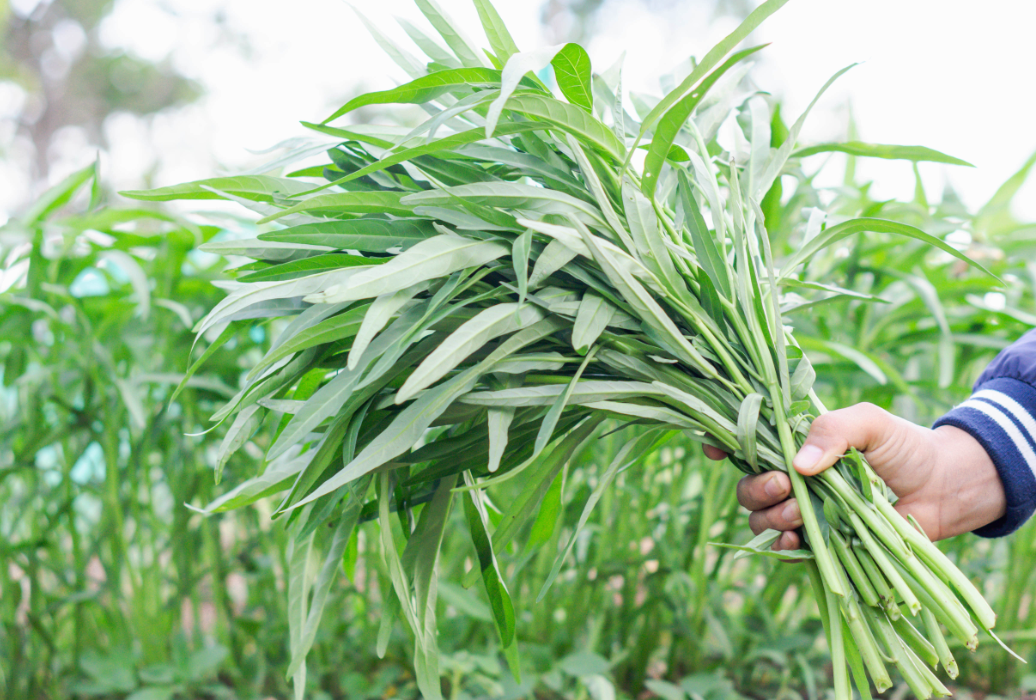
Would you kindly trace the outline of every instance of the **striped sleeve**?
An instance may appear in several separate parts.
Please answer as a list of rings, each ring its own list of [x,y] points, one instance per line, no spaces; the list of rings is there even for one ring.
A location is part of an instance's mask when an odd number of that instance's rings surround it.
[[[1004,487],[1007,503],[1006,515],[974,532],[982,537],[1001,537],[1018,529],[1036,510],[1036,329],[1001,352],[978,378],[971,397],[939,419],[933,426],[951,425],[966,431],[982,445],[993,461]]]

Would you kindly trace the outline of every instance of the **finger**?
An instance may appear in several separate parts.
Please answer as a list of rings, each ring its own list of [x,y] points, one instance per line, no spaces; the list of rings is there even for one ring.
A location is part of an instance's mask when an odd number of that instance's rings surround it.
[[[768,529],[773,529],[783,531],[792,530],[803,525],[798,503],[795,499],[790,499],[785,502],[764,510],[755,511],[750,515],[749,524],[753,532],[757,535]]]
[[[814,475],[833,465],[852,446],[864,452],[887,441],[897,426],[891,414],[870,403],[862,403],[850,407],[829,412],[814,420],[805,443],[794,458],[793,465],[798,472],[804,475]]]
[[[799,549],[800,543],[800,539],[798,533],[795,531],[787,531],[782,533],[782,534],[774,544],[772,549],[776,551],[789,551]]]
[[[775,505],[788,498],[791,492],[791,485],[788,476],[782,472],[774,471],[763,474],[743,477],[737,485],[737,497],[740,504],[750,511],[759,511]]]
[[[705,455],[710,459],[718,461],[727,458],[727,453],[711,445],[704,445],[703,448]]]

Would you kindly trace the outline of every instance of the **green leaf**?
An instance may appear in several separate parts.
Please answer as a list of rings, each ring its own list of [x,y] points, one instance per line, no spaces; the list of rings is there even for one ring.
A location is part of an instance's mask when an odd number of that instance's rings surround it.
[[[716,371],[689,342],[669,316],[647,290],[628,272],[616,263],[615,255],[598,244],[585,228],[581,227],[580,232],[587,247],[591,249],[594,258],[601,266],[610,281],[635,312],[638,318],[657,333],[668,351],[707,376],[714,377],[718,375]]]
[[[272,366],[284,358],[312,347],[337,342],[357,335],[369,310],[369,306],[363,305],[334,315],[306,328],[302,328],[293,333],[281,343],[274,346],[267,353],[253,368],[245,378],[250,381],[268,367]]]
[[[677,271],[671,254],[659,229],[658,217],[651,202],[627,180],[623,183],[622,194],[626,218],[640,258],[648,269],[652,271],[670,294],[674,295],[686,304],[697,304],[690,296],[686,284]]]
[[[430,700],[441,698],[437,638],[438,632],[436,624],[437,568],[443,536],[450,512],[456,475],[444,476],[435,491],[432,499],[422,511],[401,558],[401,564],[404,572],[409,572],[412,583],[415,616],[411,623],[415,631],[415,668],[419,687],[423,695]]]
[[[301,277],[320,272],[348,267],[367,266],[384,262],[385,258],[369,258],[353,255],[336,253],[332,254],[320,255],[293,261],[248,273],[237,278],[238,282],[247,283],[265,281],[282,281]]]
[[[301,225],[259,234],[258,240],[329,247],[339,249],[382,253],[397,248],[404,250],[423,240],[433,237],[436,233],[430,221],[422,219],[384,219],[365,218],[346,220],[335,220]]]
[[[469,491],[465,500],[465,507],[469,528],[478,559],[483,582],[487,594],[502,647],[508,647],[513,640],[515,631],[515,615],[513,605],[493,550],[491,538],[488,531],[488,519],[481,491],[475,489]],[[475,483],[467,471],[464,476],[467,486]]]
[[[458,398],[471,391],[482,374],[491,370],[496,363],[542,337],[558,330],[560,323],[549,317],[515,334],[493,351],[486,359],[446,382],[424,393],[408,406],[397,413],[391,423],[380,433],[343,469],[326,481],[306,498],[291,507],[296,508],[332,492],[341,486],[367,473],[412,448],[432,424]]]
[[[390,475],[387,471],[378,475],[379,528],[381,532],[382,548],[395,595],[400,607],[415,636],[415,669],[420,692],[431,700],[439,700],[441,696],[437,667],[438,657],[435,637],[429,638],[428,631],[424,624],[424,611],[419,613],[415,604],[415,597],[411,591],[411,583],[404,569],[393,535],[389,503],[392,492],[389,485]],[[441,511],[441,498],[436,513]],[[438,557],[438,545],[433,556]],[[438,489],[436,494],[438,497],[442,490]]]
[[[678,101],[659,118],[644,164],[641,185],[642,192],[652,198],[663,167],[676,137],[691,114],[704,97],[711,86],[731,67],[745,58],[763,48],[764,45],[743,50],[735,54],[709,75],[692,91]]]
[[[485,133],[487,138],[494,136],[503,109],[523,78],[527,74],[534,74],[546,67],[562,46],[558,45],[516,54],[510,57],[502,72],[501,87],[499,94],[490,105],[486,116]]]
[[[386,214],[405,217],[412,213],[410,208],[400,202],[406,192],[373,191],[371,192],[345,192],[326,194],[312,197],[292,206],[260,219],[257,224],[267,223],[291,214],[303,212],[313,214],[322,213],[334,215],[343,214]]]
[[[220,334],[209,346],[201,356],[190,366],[171,396],[169,400],[170,404],[177,398],[200,367],[220,349],[229,339],[235,335],[236,330],[232,325],[228,324]]]
[[[528,284],[529,289],[534,289],[543,281],[562,268],[577,256],[576,252],[567,247],[560,240],[551,240],[537,258]]]
[[[481,22],[492,49],[501,64],[506,64],[512,55],[520,52],[499,14],[489,0],[474,0]]]
[[[643,136],[651,131],[664,114],[677,102],[685,97],[700,80],[732,50],[747,37],[767,18],[783,6],[789,0],[766,0],[748,15],[746,19],[733,31],[711,49],[706,54],[679,86],[667,94],[649,113],[643,120],[637,142],[641,141]]]
[[[790,276],[799,265],[807,261],[824,248],[855,234],[868,231],[894,234],[919,240],[947,253],[960,260],[976,267],[995,279],[1002,282],[997,276],[982,265],[942,240],[908,224],[876,218],[857,218],[829,227],[801,246],[782,267],[780,278]]]
[[[501,79],[500,71],[489,68],[455,68],[433,72],[389,90],[366,93],[350,100],[321,123],[326,124],[360,107],[377,104],[422,104],[436,99],[441,96],[461,89],[480,87],[485,88],[498,86]]]
[[[487,423],[489,438],[488,471],[493,472],[497,471],[508,443],[508,431],[515,414],[515,409],[510,407],[500,407],[487,410]]]
[[[816,378],[816,373],[807,355],[803,355],[799,360],[794,372],[791,376],[790,383],[791,398],[796,401],[806,398],[812,388]]]
[[[555,404],[560,396],[568,392],[569,382],[562,384],[530,385],[509,389],[473,392],[461,398],[463,404],[491,407],[510,407],[546,406]],[[609,380],[586,380],[578,382],[573,388],[566,403],[576,405],[601,401],[660,395],[660,391],[652,385],[644,382]]]
[[[359,521],[360,514],[370,487],[370,477],[356,481],[350,491],[345,504],[337,514],[338,518],[331,544],[313,586],[312,601],[302,629],[298,644],[292,651],[292,655],[286,674],[289,678],[294,675],[305,661],[306,656],[313,645],[331,587],[337,577],[345,549]]]
[[[876,363],[874,359],[864,352],[837,342],[807,337],[803,337],[799,340],[804,347],[839,356],[853,363],[870,376],[881,385],[887,384],[889,380],[882,368]]]
[[[414,0],[418,7],[451,49],[465,66],[480,66],[485,63],[480,59],[478,52],[457,26],[433,0]]]
[[[301,541],[297,540],[294,535],[290,538],[286,556],[288,563],[288,607],[287,612],[289,627],[289,646],[293,655],[300,649],[302,632],[307,614],[307,605],[311,582],[307,574],[308,564],[313,538],[312,533]],[[295,700],[303,700],[305,689],[307,670],[303,659],[291,676]],[[306,518],[302,518],[297,522],[300,529]]]
[[[795,151],[792,156],[801,158],[821,153],[834,152],[840,152],[855,156],[870,157],[892,160],[906,160],[916,162],[933,162],[975,167],[970,163],[923,146],[911,146],[876,144],[871,144],[855,141],[848,142],[820,144]]]
[[[593,103],[591,62],[587,52],[577,43],[568,43],[556,54],[551,62],[559,89],[568,101],[592,113]]]
[[[715,237],[709,230],[699,208],[689,179],[681,168],[678,172],[679,182],[679,201],[683,209],[685,223],[690,232],[695,254],[698,262],[717,290],[725,298],[730,299],[732,290],[731,273],[727,260],[717,244]]]
[[[363,15],[355,5],[350,6],[378,44],[394,62],[398,65],[413,79],[426,73],[425,66],[413,56],[399,47]]]
[[[524,233],[516,238],[512,247],[512,265],[514,270],[519,291],[519,305],[524,304],[528,290],[528,264],[532,243],[532,229],[527,229]]]
[[[737,440],[743,452],[745,461],[758,473],[759,467],[757,456],[757,449],[758,441],[757,432],[760,414],[760,409],[764,400],[764,395],[757,393],[751,393],[742,401],[738,416],[737,429]]]
[[[563,513],[562,500],[565,479],[563,471],[555,476],[549,489],[544,496],[538,509],[537,515],[530,528],[529,537],[526,544],[526,551],[534,551],[539,547],[549,541],[555,531]]]
[[[438,381],[463,362],[468,356],[477,351],[493,339],[526,328],[543,319],[546,313],[534,305],[512,303],[501,303],[484,310],[455,330],[412,372],[395,397],[395,403],[400,404],[412,398],[419,392]]]
[[[795,550],[785,550],[777,551],[770,549],[769,545],[754,545],[753,542],[741,545],[717,542],[709,542],[709,545],[717,547],[736,550],[740,553],[755,554],[784,561],[807,560],[815,558],[812,551],[803,549]],[[773,536],[769,530],[754,539],[759,540],[764,536],[768,539]]]
[[[240,411],[225,435],[217,454],[217,461],[215,473],[215,483],[220,484],[223,469],[230,456],[234,453],[251,437],[259,423],[259,419],[254,415],[261,407],[257,404],[253,404]]]
[[[593,345],[612,319],[617,309],[602,298],[588,291],[583,297],[579,305],[572,331],[572,343],[575,350],[581,355],[586,353],[589,347]]]
[[[299,472],[303,471],[315,454],[311,452],[292,459],[280,459],[269,462],[263,474],[245,481],[233,489],[214,500],[203,510],[188,506],[205,514],[224,512],[247,506],[263,498],[288,489]]]
[[[575,215],[592,224],[605,224],[602,215],[598,209],[588,202],[557,191],[528,184],[513,182],[494,182],[463,185],[411,194],[405,198],[404,204],[415,207],[422,206],[450,206],[455,198],[460,198],[482,206],[519,209],[526,211],[534,211],[544,214]]]
[[[375,298],[366,312],[348,354],[347,368],[351,370],[356,368],[363,354],[375,336],[380,332],[396,313],[414,297],[428,288],[428,284],[420,283],[405,289],[381,295]]]
[[[626,157],[625,145],[617,138],[612,130],[580,107],[545,96],[533,94],[514,95],[508,100],[505,108],[552,124],[558,128],[579,138],[582,142],[611,157],[620,164]]]
[[[499,126],[492,137],[487,136],[484,128],[476,128],[458,133],[418,146],[393,153],[367,166],[320,187],[320,189],[342,184],[383,170],[399,163],[410,161],[421,156],[437,153],[443,151],[456,151],[461,146],[491,138],[497,138],[510,135],[547,129],[545,124],[527,123],[508,123]]]
[[[273,300],[293,299],[322,291],[340,281],[345,281],[358,270],[368,269],[354,267],[314,274],[303,278],[282,281],[260,282],[243,285],[216,305],[209,314],[198,323],[195,332],[200,335],[209,329],[258,303]]]
[[[571,379],[564,388],[564,391],[560,392],[543,419],[534,444],[534,451],[531,459],[535,459],[543,450],[550,441],[562,413],[565,409],[586,368],[596,353],[596,347],[588,353]]]
[[[592,416],[575,427],[556,444],[551,451],[530,465],[528,470],[524,472],[519,494],[509,502],[492,537],[494,551],[500,551],[509,544],[528,520],[537,513],[540,505],[555,479],[572,456],[589,441],[604,418]],[[488,483],[484,481],[479,486],[484,486]]]
[[[386,263],[369,269],[348,279],[345,284],[327,288],[320,293],[305,298],[312,303],[332,303],[376,297],[408,288],[420,282],[446,276],[456,271],[480,266],[509,253],[509,248],[501,242],[474,240],[451,234],[444,234],[423,241],[396,256]]]
[[[241,175],[237,176],[214,178],[190,182],[172,186],[147,190],[120,192],[123,196],[139,200],[152,201],[224,199],[213,189],[252,201],[272,203],[277,199],[288,199],[311,188],[310,184],[304,181],[261,175]]]
[[[857,64],[853,63],[836,72],[820,89],[811,102],[792,126],[781,145],[769,160],[762,175],[757,178],[750,178],[747,184],[753,188],[749,193],[749,199],[757,199],[762,198],[779,178],[782,171],[789,158],[808,115],[824,93],[838,78]]]

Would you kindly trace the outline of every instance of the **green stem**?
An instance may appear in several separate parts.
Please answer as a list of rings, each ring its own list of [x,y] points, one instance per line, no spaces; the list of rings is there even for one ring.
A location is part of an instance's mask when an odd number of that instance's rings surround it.
[[[818,523],[808,487],[803,476],[796,471],[793,465],[793,459],[797,449],[786,418],[780,389],[775,383],[770,386],[770,392],[774,407],[774,412],[786,467],[800,511],[804,526],[809,538],[809,546],[813,552],[825,584],[830,592],[837,597],[845,597],[846,593],[839,578],[836,574],[833,561]]]
[[[873,607],[879,607],[882,602],[859,562],[854,555],[843,538],[833,527],[830,531],[832,547],[849,576],[857,591],[866,605]]]
[[[858,647],[868,672],[878,692],[883,692],[893,686],[870,628],[865,621],[857,599],[851,596],[842,602],[842,612],[848,624],[854,640]]]
[[[892,623],[894,628],[899,635],[918,656],[927,664],[933,666],[938,664],[939,658],[935,648],[906,618],[902,617]]]
[[[853,695],[848,672],[842,622],[839,610],[838,598],[829,591],[824,591],[820,594],[825,598],[828,617],[825,625],[830,629],[829,642],[832,665],[834,692],[836,700],[852,700]]]
[[[901,597],[911,615],[915,615],[921,610],[921,604],[911,588],[894,565],[886,550],[877,543],[866,526],[855,512],[850,511],[848,514],[850,521],[867,551],[871,556],[879,569],[887,578],[891,585]]]
[[[853,547],[854,555],[864,571],[887,612],[889,611],[890,603],[895,606],[895,596],[887,581],[865,547],[861,548]],[[890,619],[895,619],[894,615],[890,615]],[[898,615],[898,606],[895,607]]]
[[[954,637],[971,650],[977,649],[977,631],[974,625],[968,620],[966,624],[962,624],[959,615],[951,614],[948,609],[949,605],[934,597],[922,586],[916,580],[898,561],[892,560],[893,565],[904,579],[908,581],[923,607],[930,609],[938,620],[943,623]]]
[[[969,605],[980,623],[986,629],[992,629],[996,622],[996,614],[972,582],[926,536],[919,532],[904,519],[882,495],[876,493],[875,500],[877,507],[897,531],[929,566],[933,570],[951,583]]]
[[[905,543],[898,533],[872,504],[864,500],[860,494],[849,484],[837,469],[828,469],[820,474],[820,478],[827,483],[866,524],[870,529],[885,545],[894,556],[904,560],[911,555]]]
[[[935,649],[940,663],[950,678],[955,679],[958,674],[958,668],[955,660],[949,648],[938,621],[930,609],[924,608],[921,613],[928,637]]]

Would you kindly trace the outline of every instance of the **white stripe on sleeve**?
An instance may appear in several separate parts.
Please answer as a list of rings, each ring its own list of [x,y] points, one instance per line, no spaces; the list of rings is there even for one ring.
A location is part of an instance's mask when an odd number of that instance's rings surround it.
[[[998,404],[1009,411],[1028,433],[1031,442],[1036,443],[1036,420],[1024,407],[1011,397],[1003,392],[989,389],[976,392],[971,399],[983,399],[991,403]]]
[[[1023,434],[1013,422],[1002,411],[986,402],[978,400],[970,399],[957,407],[958,409],[967,408],[977,410],[992,419],[1011,439],[1015,447],[1025,460],[1030,469],[1036,476],[1036,455]]]

